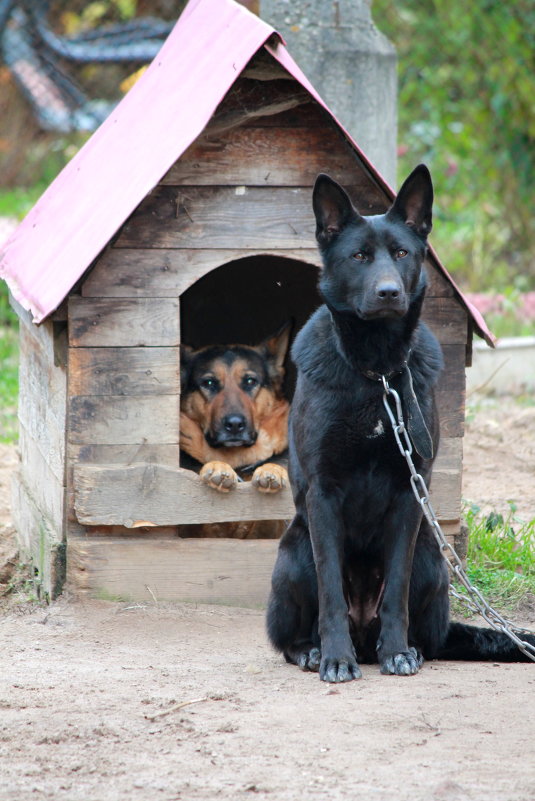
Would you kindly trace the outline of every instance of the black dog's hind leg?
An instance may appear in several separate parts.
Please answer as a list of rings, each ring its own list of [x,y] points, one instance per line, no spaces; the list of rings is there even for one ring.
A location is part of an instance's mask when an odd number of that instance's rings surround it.
[[[425,659],[435,659],[447,635],[449,624],[449,575],[447,566],[430,526],[424,518],[421,525],[414,553],[409,596],[409,644],[415,646]]]
[[[284,654],[286,660],[304,670],[318,671],[320,663],[320,646],[317,624],[318,611],[317,584],[313,555],[307,528],[302,518],[298,513],[281,539],[272,579],[272,589],[268,603],[267,618],[267,632],[272,645]]]
[[[361,674],[349,630],[348,609],[343,587],[342,564],[344,556],[344,533],[341,504],[335,487],[325,486],[315,481],[310,484],[306,498],[307,511],[318,584],[318,627],[321,643],[320,679],[329,682],[343,682],[358,678]]]
[[[385,589],[380,611],[381,628],[377,646],[377,653],[381,671],[385,674],[410,675],[417,673],[423,660],[414,647],[409,647],[408,640],[409,612],[408,606],[410,581],[415,546],[422,515],[421,510],[410,491],[396,497],[393,509],[387,517],[385,528],[385,558],[384,567]]]

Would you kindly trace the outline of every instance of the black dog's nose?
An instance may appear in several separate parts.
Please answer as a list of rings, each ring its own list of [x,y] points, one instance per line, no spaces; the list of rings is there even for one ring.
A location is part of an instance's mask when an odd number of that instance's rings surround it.
[[[397,283],[393,282],[383,282],[377,286],[377,296],[380,300],[387,301],[395,300],[399,298],[400,294],[400,287]]]
[[[237,414],[231,414],[223,418],[222,423],[225,430],[226,431],[231,434],[241,434],[245,429],[247,424],[244,416]]]

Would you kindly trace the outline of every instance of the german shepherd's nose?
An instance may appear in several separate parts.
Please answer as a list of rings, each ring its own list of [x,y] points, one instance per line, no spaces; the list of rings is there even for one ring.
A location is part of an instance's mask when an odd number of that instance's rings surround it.
[[[222,421],[222,426],[228,434],[237,435],[242,434],[245,430],[247,426],[247,422],[244,416],[240,414],[231,414],[224,417]]]

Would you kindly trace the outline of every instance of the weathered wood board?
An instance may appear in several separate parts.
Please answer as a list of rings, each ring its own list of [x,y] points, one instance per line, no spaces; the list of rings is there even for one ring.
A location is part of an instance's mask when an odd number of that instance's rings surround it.
[[[205,486],[197,475],[190,471],[157,464],[136,463],[129,465],[107,465],[79,464],[74,467],[75,514],[79,522],[85,525],[116,525],[134,528],[143,525],[163,526],[203,522],[207,523],[242,520],[271,519],[287,519],[293,517],[294,509],[290,488],[272,495],[260,493],[249,483],[240,484],[230,493],[220,494]],[[445,439],[434,476],[432,500],[439,519],[456,520],[459,516],[460,471],[454,464],[458,454],[459,442]]]
[[[240,248],[257,250],[278,248],[289,249],[308,247],[314,240],[315,223],[310,212],[310,191],[301,188],[241,187],[186,187],[158,186],[140,205],[123,227],[114,247],[159,248],[191,247],[194,241],[197,248]]]
[[[126,348],[110,347],[91,348],[69,348],[69,391],[72,396],[81,395],[178,395],[180,390],[180,380],[179,349],[175,347],[168,348],[158,347],[139,347]]]
[[[150,396],[101,396],[76,396],[69,400],[69,442],[76,445],[108,444],[113,445],[168,444],[179,443],[179,401],[177,396],[172,395]]]
[[[231,493],[221,494],[205,486],[196,473],[179,468],[175,469],[161,465],[136,463],[127,467],[123,466],[77,465],[74,469],[75,510],[78,521],[83,524],[119,525],[134,528],[142,524],[158,526],[204,522],[268,519],[285,519],[293,516],[293,503],[289,487],[276,494],[264,494],[259,492],[249,483],[240,484]]]
[[[353,151],[334,128],[326,123],[314,128],[300,127],[287,127],[282,130],[278,127],[243,126],[227,133],[211,134],[209,128],[198,142],[194,143],[159,182],[166,185],[227,185],[312,187],[318,173],[327,172],[333,179],[345,184],[354,181],[356,176],[365,184],[358,193],[369,197],[370,187],[375,195],[373,184],[360,169],[359,161]]]
[[[257,252],[234,249],[152,248],[140,249],[110,247],[102,254],[81,288],[82,297],[110,297],[125,298],[132,297],[163,297],[176,298],[197,281],[212,270],[244,257],[244,255],[261,257],[274,256],[282,259],[299,260],[319,268],[323,265],[318,250],[312,246],[312,241],[309,248],[275,250],[270,247]],[[453,288],[437,270],[429,265],[427,297],[453,297]]]
[[[180,341],[179,306],[178,298],[160,298],[156,301],[144,298],[114,299],[83,298],[78,296],[71,296],[69,300],[69,343],[70,347],[99,346],[135,347],[142,346],[177,346]]]
[[[89,538],[70,538],[69,545],[68,586],[75,594],[85,592],[94,597],[142,601],[167,600],[192,601],[198,603],[220,603],[248,607],[264,607],[267,601],[278,540],[257,540],[193,539]]]

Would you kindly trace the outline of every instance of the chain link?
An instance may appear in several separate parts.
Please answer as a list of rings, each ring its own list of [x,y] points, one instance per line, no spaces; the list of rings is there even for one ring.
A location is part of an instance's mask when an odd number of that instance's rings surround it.
[[[459,592],[450,582],[450,593],[471,611],[481,615],[491,627],[506,634],[521,651],[530,659],[535,661],[535,646],[521,639],[518,635],[535,633],[530,630],[518,627],[490,606],[477,588],[472,585],[454,548],[447,540],[433,509],[427,487],[423,478],[417,471],[412,459],[413,448],[408,434],[403,416],[400,396],[397,391],[391,388],[386,377],[381,377],[384,390],[383,403],[389,417],[398,447],[406,461],[410,472],[410,481],[413,492],[426,518],[432,529],[442,554],[455,577],[467,592]],[[389,399],[393,398],[395,405],[395,415]]]

